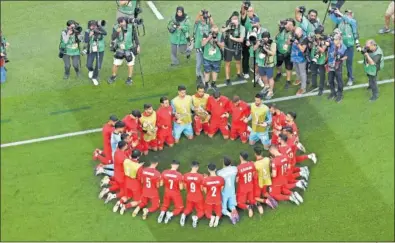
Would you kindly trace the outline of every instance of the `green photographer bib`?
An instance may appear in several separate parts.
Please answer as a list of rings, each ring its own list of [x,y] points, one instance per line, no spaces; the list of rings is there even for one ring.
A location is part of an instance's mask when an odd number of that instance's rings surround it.
[[[351,25],[346,23],[343,20],[338,26],[342,34],[343,42],[344,43],[346,47],[350,47],[354,45],[355,43],[354,35],[353,34]]]
[[[364,61],[364,69],[365,73],[372,76],[376,76],[377,74],[377,65],[373,64],[373,65],[368,64],[365,56]],[[372,58],[377,55],[381,55],[382,56],[380,61],[379,68],[381,71],[384,67],[384,56],[382,51],[380,47],[378,45],[377,48],[375,52],[371,53],[369,53],[369,56]]]
[[[178,45],[184,45],[188,43],[187,39],[189,36],[189,29],[190,27],[189,16],[185,16],[187,17],[183,21],[179,23],[181,28],[179,30],[178,28],[172,33],[170,33],[170,40],[171,44]],[[171,27],[172,26],[175,21],[176,23],[175,17],[174,17],[169,21],[168,26],[169,27]]]
[[[220,61],[222,58],[222,56],[220,48],[216,45],[211,44],[210,41],[209,41],[204,48],[203,57],[205,59],[211,61]],[[217,37],[217,41],[221,39],[221,33],[218,33]]]
[[[199,21],[195,26],[195,30],[194,43],[194,48],[198,49],[202,47],[201,43],[204,35],[208,35],[208,32],[209,34],[211,28],[210,24],[204,24]]]
[[[325,52],[320,54],[318,60],[317,58],[317,63],[318,65],[322,65],[325,64],[326,60],[326,50]],[[311,51],[310,55],[311,59],[316,58],[314,57],[318,51],[318,48],[314,45]]]
[[[94,36],[90,36],[92,37],[89,37],[89,51],[90,53],[95,52],[103,52],[105,49],[105,43],[103,35],[100,39],[96,41],[94,40]],[[91,29],[86,30],[89,36],[90,30]]]
[[[256,51],[256,64],[260,67],[274,67],[277,61],[276,54],[273,55],[273,56],[266,55],[261,52],[259,48]],[[274,52],[275,53],[276,51],[276,43],[273,42],[270,47],[270,50]]]
[[[287,44],[287,40],[290,39],[291,32],[287,32],[284,30],[277,35],[275,40],[277,45],[277,49],[279,53],[284,54],[290,54],[291,50],[291,45],[289,45]]]
[[[64,42],[62,36],[60,37],[61,43],[60,47],[65,49],[65,54],[71,56],[81,55],[80,54],[79,44],[77,43],[77,39],[75,35],[74,34],[69,36],[68,42]],[[68,30],[67,29],[62,32],[62,35],[64,31],[65,32],[67,33]]]
[[[127,5],[122,5],[122,6],[118,3],[121,1],[117,0],[118,10],[120,12],[127,15],[133,15],[134,13],[134,12],[136,5],[137,0],[130,0]]]
[[[121,32],[118,36],[117,41],[117,45],[118,49],[123,50],[129,50],[133,48],[133,26],[132,24],[128,24],[126,33],[122,31]]]

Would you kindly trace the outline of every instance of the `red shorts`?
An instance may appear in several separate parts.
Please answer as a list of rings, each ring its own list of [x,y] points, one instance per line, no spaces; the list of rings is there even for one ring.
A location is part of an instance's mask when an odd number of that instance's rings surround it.
[[[222,215],[222,205],[220,204],[209,204],[205,203],[204,210],[205,208],[205,216],[209,219],[210,219],[212,215],[213,217],[212,213],[214,210],[215,215],[221,217]]]
[[[268,187],[269,186],[265,185],[261,188],[261,187],[258,186],[260,185],[255,185],[254,188],[254,195],[255,199],[256,197],[260,198],[261,196],[265,196],[265,195],[268,191],[267,192]]]
[[[276,178],[272,179],[272,185],[270,187],[270,194],[281,194],[282,190],[282,189],[288,182],[288,177],[282,177],[280,178]]]
[[[276,145],[280,144],[279,143],[278,138],[279,140],[278,134],[277,136],[274,132],[272,133],[271,144]]]
[[[157,133],[157,147],[162,148],[163,148],[165,143],[170,146],[174,144],[174,138],[172,133],[172,129],[159,129]]]
[[[140,201],[141,197],[141,191],[139,190],[134,190],[130,188],[126,187],[125,186],[124,197],[125,195],[127,199],[133,199],[133,201]]]
[[[141,151],[144,152],[148,152],[148,150],[153,148],[157,148],[157,140],[155,139],[148,142],[147,142],[143,139],[141,139],[140,142]]]
[[[198,134],[201,133],[202,129],[205,133],[208,133],[209,131],[209,124],[208,122],[202,123],[202,121],[200,117],[196,115],[195,114],[194,119],[193,126],[194,132]]]
[[[247,204],[247,200],[248,202],[248,204],[255,204],[256,200],[255,202],[254,194],[254,190],[252,190],[247,192],[243,191],[241,192],[237,192],[236,197],[237,203],[238,205],[242,205]]]
[[[219,129],[221,133],[224,136],[229,136],[230,133],[228,124],[226,123],[211,123],[209,124],[208,133],[210,135],[214,135],[216,134]]]
[[[243,142],[247,142],[249,134],[247,127],[243,127],[231,126],[230,134],[230,138],[234,140],[238,138],[236,137],[240,137],[240,140]]]
[[[191,201],[187,199],[186,206],[183,213],[186,215],[189,215],[193,210],[194,208],[196,211],[196,217],[197,215],[199,219],[200,218],[204,215],[205,205],[203,200],[199,202]]]

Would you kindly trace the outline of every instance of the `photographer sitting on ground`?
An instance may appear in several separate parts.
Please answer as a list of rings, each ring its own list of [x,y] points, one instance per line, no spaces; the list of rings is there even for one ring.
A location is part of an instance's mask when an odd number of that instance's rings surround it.
[[[99,84],[98,82],[99,70],[101,69],[104,56],[105,45],[104,36],[108,35],[104,29],[105,21],[103,20],[95,21],[97,20],[90,20],[88,23],[88,28],[85,32],[85,36],[84,41],[86,46],[85,47],[87,54],[87,60],[88,76],[92,81],[95,86]],[[96,58],[96,64],[94,69],[93,67],[93,63]]]
[[[256,62],[258,67],[259,74],[264,83],[264,89],[262,92],[264,95],[267,91],[266,99],[270,99],[273,95],[274,83],[273,75],[274,71],[276,52],[276,43],[270,38],[270,34],[268,31],[264,31],[261,35],[261,39],[254,45],[254,49],[256,58]]]
[[[343,43],[342,36],[337,33],[334,35],[333,42],[331,39],[330,45],[328,51],[328,67],[329,71],[328,73],[328,77],[331,93],[328,97],[328,99],[335,99],[336,97],[336,102],[340,103],[343,98],[343,84],[342,69],[343,61],[347,59],[346,52],[347,47]],[[335,89],[335,77],[336,79],[337,86]]]
[[[209,34],[203,36],[202,45],[204,51],[203,55],[204,77],[205,91],[207,91],[209,87],[208,82],[209,84],[210,78],[210,72],[212,76],[211,88],[217,91],[216,82],[220,69],[222,57],[222,50],[224,46],[222,35],[219,31],[218,27],[214,24]]]
[[[194,47],[196,51],[196,72],[197,82],[202,82],[204,83],[202,71],[201,71],[203,63],[203,55],[202,40],[204,35],[208,35],[212,26],[215,24],[211,15],[207,10],[204,9],[199,12],[195,22],[193,35],[194,41]]]
[[[254,56],[254,46],[261,38],[262,33],[267,30],[263,28],[262,28],[259,22],[260,22],[259,18],[258,17],[254,17],[251,21],[252,29],[247,33],[247,37],[246,46],[249,47],[250,64],[251,68],[255,68],[255,76],[252,80],[252,82],[256,81],[262,87],[264,87],[264,84],[260,78],[258,69],[257,65],[253,66],[256,61],[256,57],[254,61],[255,54]]]
[[[327,57],[326,52],[329,45],[328,38],[324,34],[324,26],[319,26],[314,31],[315,35],[313,40],[312,47],[310,54],[311,61],[312,83],[312,87],[313,89],[317,88],[317,76],[319,72],[320,80],[319,87],[319,91],[318,96],[322,96],[325,82],[325,76],[326,72],[325,65]]]
[[[369,101],[374,101],[378,99],[378,95],[377,78],[378,72],[383,69],[384,65],[384,55],[381,49],[374,40],[367,40],[364,48],[361,52],[364,56],[364,70],[367,75],[369,80],[369,84],[368,89],[372,89],[372,96]]]
[[[291,51],[291,61],[293,62],[298,80],[294,81],[294,85],[298,85],[301,84],[301,88],[297,91],[296,95],[300,95],[306,92],[307,81],[307,77],[306,66],[307,61],[305,57],[305,52],[307,48],[308,40],[303,34],[303,30],[299,27],[296,27],[294,34],[294,39],[291,39],[292,44]]]
[[[361,51],[361,47],[358,39],[359,37],[357,29],[357,21],[353,18],[353,14],[351,10],[345,10],[345,14],[343,14],[337,9],[331,9],[329,15],[332,21],[336,24],[337,28],[341,31],[342,35],[343,42],[347,48],[346,52],[347,58],[346,64],[347,68],[347,72],[348,80],[347,85],[349,86],[353,85],[354,78],[353,73],[353,69],[354,47],[354,43],[358,51]]]
[[[140,47],[136,32],[132,23],[128,23],[130,19],[121,17],[117,20],[118,24],[114,26],[115,32],[113,32],[112,37],[113,47],[112,51],[115,51],[113,66],[112,71],[112,76],[108,80],[109,85],[115,81],[119,66],[123,65],[122,64],[124,59],[126,60],[128,68],[128,77],[125,83],[130,86],[133,82],[132,77],[133,73],[133,69],[135,62],[135,56],[140,53]]]
[[[179,6],[176,10],[176,13],[168,23],[167,27],[170,34],[171,52],[171,66],[179,65],[179,61],[177,57],[177,52],[185,53],[187,49],[187,45],[190,40],[189,32],[190,26],[189,17],[184,11],[183,7]],[[190,54],[186,52],[188,59]]]
[[[222,36],[223,40],[220,40],[225,43],[224,50],[225,71],[226,81],[226,85],[231,85],[230,74],[230,66],[231,62],[234,58],[236,62],[237,76],[238,80],[242,80],[241,71],[241,65],[242,45],[246,32],[244,26],[240,25],[239,20],[239,13],[235,11],[226,23],[226,27],[222,29],[223,34]]]
[[[286,80],[285,89],[288,89],[291,83],[291,79],[293,64],[291,61],[291,45],[292,47],[291,39],[293,38],[293,34],[295,30],[295,20],[289,17],[288,19],[280,21],[279,26],[279,32],[276,36],[275,39],[277,46],[277,52],[276,56],[277,62],[276,64],[277,72],[275,79],[277,81],[281,78],[282,74],[282,64],[284,63],[286,71]]]
[[[65,74],[64,75],[64,79],[68,79],[70,74],[70,67],[71,69],[70,59],[72,59],[72,64],[78,78],[80,75],[80,43],[83,39],[82,33],[82,28],[77,22],[73,20],[69,20],[67,23],[67,28],[61,32],[61,38],[59,54],[59,57],[63,59],[64,63]]]
[[[318,18],[318,14],[317,10],[313,9],[312,9],[308,11],[308,15],[307,18],[304,14],[306,10],[305,6],[300,6],[295,9],[295,18],[297,25],[297,27],[300,27],[303,31],[305,36],[310,36],[314,35],[314,31],[317,27],[321,25],[321,24]]]

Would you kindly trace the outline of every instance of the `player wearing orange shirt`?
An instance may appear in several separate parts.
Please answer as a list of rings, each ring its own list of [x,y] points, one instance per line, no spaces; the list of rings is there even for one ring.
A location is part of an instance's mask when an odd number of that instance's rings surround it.
[[[208,167],[209,176],[204,179],[203,185],[203,189],[206,195],[205,202],[205,215],[209,220],[210,218],[209,227],[217,227],[220,219],[222,215],[222,195],[221,193],[225,183],[224,179],[220,176],[216,176],[216,164],[210,163]],[[216,216],[211,213],[214,211]]]

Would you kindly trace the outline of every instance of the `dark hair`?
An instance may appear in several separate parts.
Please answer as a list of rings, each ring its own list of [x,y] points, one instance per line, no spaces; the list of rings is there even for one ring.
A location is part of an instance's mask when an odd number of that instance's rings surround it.
[[[182,91],[186,90],[186,87],[183,85],[179,85],[178,87],[178,91]]]
[[[286,126],[282,128],[282,130],[290,133],[293,133],[293,128],[290,126]]]
[[[318,17],[318,12],[316,11],[318,10],[312,9],[308,11],[308,15],[309,14],[312,12],[314,12]]]
[[[122,132],[121,137],[122,142],[124,140],[128,137],[129,137],[129,134],[127,133],[123,133]]]
[[[297,116],[296,113],[291,111],[292,112],[288,112],[287,115],[289,115],[295,120]]]
[[[118,24],[122,23],[125,19],[126,21],[125,17],[119,17],[117,20]]]
[[[127,143],[124,141],[119,141],[118,144],[118,148],[121,149],[125,147],[126,145],[127,147]]]
[[[267,105],[270,109],[271,108],[277,109],[277,107],[275,103],[271,103]]]
[[[140,118],[141,116],[141,112],[138,110],[134,110],[130,113],[135,117]]]
[[[240,156],[245,160],[249,159],[248,158],[248,153],[244,151],[242,151],[241,153],[240,151]]]
[[[221,95],[220,91],[216,90],[218,91],[216,91],[213,93],[213,97],[216,99],[220,97]]]
[[[125,127],[125,123],[122,121],[117,121],[114,126],[116,128],[114,129],[121,128]]]
[[[226,156],[224,156],[223,161],[224,161],[224,165],[226,166],[230,166],[232,162],[230,158]]]
[[[152,107],[152,104],[144,104],[143,108],[144,106],[144,110],[146,110]]]
[[[206,88],[205,87],[204,85],[200,83],[200,84],[197,85],[197,90],[202,89]]]
[[[264,38],[270,38],[271,36],[270,37],[270,32],[269,31],[265,31],[261,33],[261,37]]]
[[[263,148],[257,146],[255,147],[254,148],[254,153],[257,155],[262,155],[263,150],[261,149]]]
[[[294,27],[296,25],[296,21],[292,18],[287,18],[286,20],[287,22],[291,22],[293,25]]]
[[[287,142],[288,138],[285,134],[279,134],[279,136],[278,137],[285,142]]]
[[[168,97],[164,96],[163,95],[160,99],[160,103],[163,104],[164,102],[164,101],[168,100]]]
[[[208,166],[208,170],[211,171],[215,171],[216,169],[216,165],[213,163],[209,163]]]
[[[255,99],[256,98],[262,99],[262,95],[259,93],[255,95]]]
[[[160,158],[157,156],[153,156],[155,157],[152,157],[151,161],[150,159],[151,164],[155,163],[159,163]]]
[[[191,167],[198,167],[199,166],[199,162],[197,161],[192,161],[191,163]]]
[[[240,101],[240,97],[238,95],[234,95],[232,101],[235,103],[239,101]]]
[[[132,153],[131,157],[133,158],[131,159],[136,159],[140,157],[141,157],[141,151],[139,150],[134,150]]]

